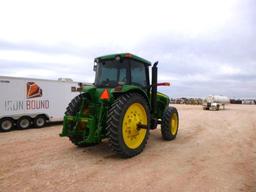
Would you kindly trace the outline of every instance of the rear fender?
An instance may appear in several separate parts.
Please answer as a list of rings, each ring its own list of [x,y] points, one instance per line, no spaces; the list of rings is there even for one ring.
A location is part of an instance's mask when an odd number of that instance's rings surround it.
[[[163,114],[164,112],[167,108],[169,106],[170,100],[168,96],[162,93],[158,92],[157,95],[157,117],[158,119],[162,119]]]
[[[116,88],[112,89],[111,93],[113,94],[114,98],[116,98],[123,94],[131,93],[134,92],[138,93],[143,96],[148,104],[148,105],[151,110],[151,106],[149,100],[149,99],[146,92],[141,88],[139,86],[131,85],[124,85],[118,89]]]

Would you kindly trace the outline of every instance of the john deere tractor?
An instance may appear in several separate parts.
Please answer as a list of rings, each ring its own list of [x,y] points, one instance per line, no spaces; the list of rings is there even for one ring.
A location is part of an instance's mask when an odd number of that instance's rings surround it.
[[[81,94],[72,99],[65,112],[63,129],[60,135],[68,137],[72,143],[78,146],[90,146],[100,143],[104,138],[108,138],[110,146],[116,153],[124,157],[132,157],[142,152],[148,140],[150,129],[156,129],[158,124],[161,124],[161,131],[163,140],[174,140],[178,131],[179,117],[176,108],[169,106],[169,98],[164,94],[157,92],[157,86],[168,86],[170,83],[157,83],[157,66],[158,62],[154,63],[152,69],[152,82],[149,81],[149,70],[151,63],[143,58],[127,53],[115,54],[99,57],[95,59],[94,70],[96,72],[95,81],[93,85],[81,87]]]

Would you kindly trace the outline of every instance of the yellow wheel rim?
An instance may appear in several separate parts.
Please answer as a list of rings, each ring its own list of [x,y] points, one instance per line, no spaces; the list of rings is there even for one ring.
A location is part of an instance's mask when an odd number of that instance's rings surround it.
[[[135,149],[141,145],[146,135],[147,130],[145,129],[137,129],[137,125],[140,123],[144,125],[147,125],[147,114],[143,106],[139,103],[135,103],[131,105],[130,105],[125,114],[124,117],[122,125],[122,131],[124,142],[128,148],[133,149]]]
[[[178,127],[178,118],[177,113],[173,113],[170,121],[170,130],[173,136],[174,135],[175,135],[177,131]]]

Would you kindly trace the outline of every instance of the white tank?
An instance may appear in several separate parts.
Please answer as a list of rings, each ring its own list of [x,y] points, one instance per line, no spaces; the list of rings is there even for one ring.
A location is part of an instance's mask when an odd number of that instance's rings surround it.
[[[230,99],[228,97],[224,96],[214,95],[215,96],[211,95],[207,97],[206,96],[206,101],[210,103],[217,103],[226,104],[230,103]]]

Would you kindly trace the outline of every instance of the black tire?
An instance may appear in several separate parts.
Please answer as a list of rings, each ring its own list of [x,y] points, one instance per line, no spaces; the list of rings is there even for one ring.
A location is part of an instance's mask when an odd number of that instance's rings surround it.
[[[36,117],[35,117],[33,121],[33,123],[35,127],[39,128],[43,127],[46,123],[46,117],[44,115],[40,115]]]
[[[82,104],[82,101],[84,97],[87,98],[87,95],[85,94],[81,94],[73,98],[66,109],[65,115],[69,115],[72,116],[77,114],[75,113],[78,113],[80,109],[80,105]]]
[[[172,107],[168,107],[166,111],[164,113],[162,119],[162,123],[161,128],[162,138],[165,140],[171,140],[175,139],[178,132],[179,122],[179,118],[178,113],[176,108]],[[174,125],[176,127],[171,127]],[[174,123],[171,121],[175,121]]]
[[[0,121],[0,127],[1,131],[2,131],[6,132],[11,130],[14,126],[14,122],[12,118],[2,118]]]
[[[26,116],[22,116],[24,117],[19,118],[17,122],[17,127],[20,129],[26,129],[30,127],[31,125],[31,118]]]
[[[82,103],[83,98],[88,99],[89,99],[87,95],[88,94],[81,94],[73,98],[66,109],[65,115],[69,115],[72,116],[76,115],[79,111]],[[80,136],[69,136],[69,140],[75,145],[79,147],[87,147],[96,145],[99,143],[91,144],[78,144],[84,139]],[[69,128],[72,129],[75,123],[69,125]]]
[[[142,152],[147,142],[149,134],[150,124],[150,114],[148,105],[146,101],[140,94],[136,93],[130,93],[119,96],[115,101],[111,106],[111,107],[108,112],[107,125],[107,136],[109,139],[110,146],[114,152],[118,154],[123,157],[132,157]],[[137,146],[133,148],[129,147],[125,142],[125,140],[123,134],[123,122],[125,115],[128,110],[130,106],[138,103],[141,108],[143,112],[143,113],[147,115],[143,117],[148,119],[147,120],[147,128],[143,128],[147,132],[143,132],[142,137],[138,147]],[[135,133],[135,138],[136,140],[137,136]],[[132,137],[134,136],[129,136]]]

